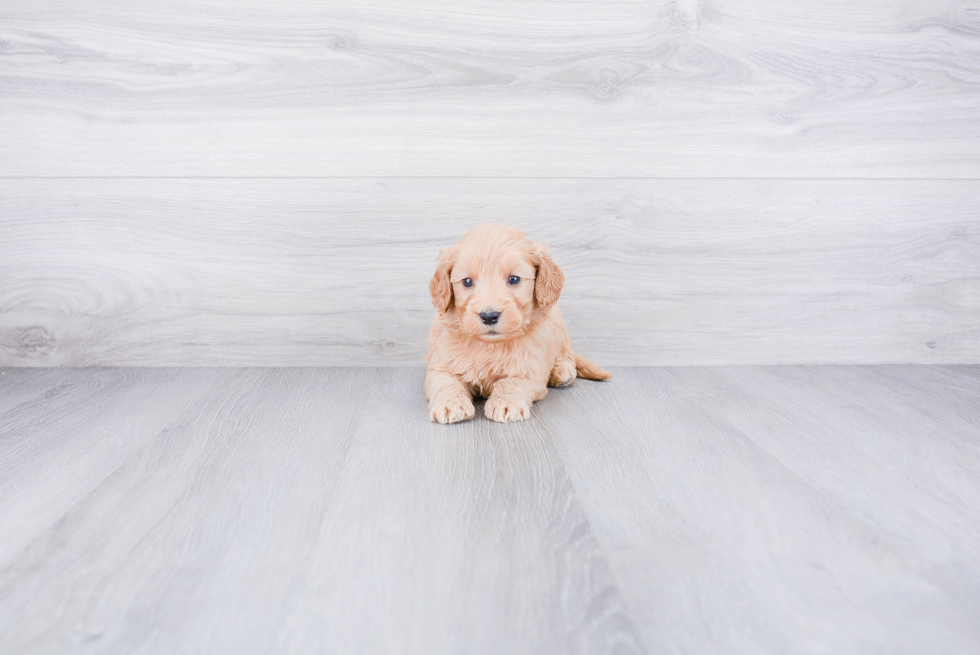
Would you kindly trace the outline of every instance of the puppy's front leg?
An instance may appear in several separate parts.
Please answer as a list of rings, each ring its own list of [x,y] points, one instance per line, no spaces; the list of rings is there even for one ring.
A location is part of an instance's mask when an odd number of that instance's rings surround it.
[[[547,393],[547,385],[543,382],[514,377],[508,377],[501,379],[494,383],[492,391],[484,407],[484,413],[489,419],[499,422],[508,422],[521,421],[530,418],[530,411],[532,403],[545,397]]]
[[[475,415],[475,408],[470,394],[459,377],[446,372],[427,370],[425,382],[425,393],[429,402],[430,420],[444,424],[453,423],[465,420],[472,419]]]

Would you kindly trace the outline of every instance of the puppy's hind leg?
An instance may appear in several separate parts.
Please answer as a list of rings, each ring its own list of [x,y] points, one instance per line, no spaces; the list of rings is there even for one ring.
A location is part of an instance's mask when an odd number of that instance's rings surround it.
[[[558,357],[549,377],[548,386],[555,387],[563,387],[572,384],[576,378],[577,372],[575,361],[573,357],[564,355]]]
[[[430,420],[443,424],[453,423],[475,418],[475,408],[470,394],[463,383],[457,376],[441,371],[427,370],[425,382],[425,391],[429,404]]]

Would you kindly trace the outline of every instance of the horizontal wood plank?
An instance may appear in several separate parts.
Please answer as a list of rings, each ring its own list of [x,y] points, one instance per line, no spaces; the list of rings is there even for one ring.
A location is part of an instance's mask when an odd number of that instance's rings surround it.
[[[144,3],[104,0],[69,5],[55,0],[9,0],[0,7],[0,176],[434,176],[881,177],[980,178],[980,9],[960,0],[919,3],[818,1],[799,4],[776,0],[544,2],[462,3],[444,0],[411,3],[205,0]]]
[[[344,179],[310,180],[4,180],[0,190],[0,366],[199,365],[420,365],[432,311],[427,291],[437,252],[477,224],[496,220],[513,224],[552,248],[567,277],[561,303],[577,349],[608,365],[763,363],[980,363],[980,197],[970,181]]]

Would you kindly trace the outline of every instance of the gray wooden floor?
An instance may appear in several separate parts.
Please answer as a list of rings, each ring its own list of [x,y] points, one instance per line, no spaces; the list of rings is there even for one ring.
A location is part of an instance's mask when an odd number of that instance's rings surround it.
[[[618,369],[614,380],[551,391],[526,424],[498,425],[483,419],[447,427],[426,422],[419,369],[6,369],[0,379],[0,653],[452,653],[733,652],[810,653],[977,653],[980,644],[980,367],[721,367]]]

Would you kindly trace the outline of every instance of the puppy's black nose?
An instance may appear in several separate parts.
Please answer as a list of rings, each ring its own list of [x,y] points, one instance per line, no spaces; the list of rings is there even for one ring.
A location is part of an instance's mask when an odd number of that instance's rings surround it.
[[[486,311],[482,311],[479,315],[483,323],[487,325],[493,325],[497,323],[500,315],[500,311],[491,310]]]

